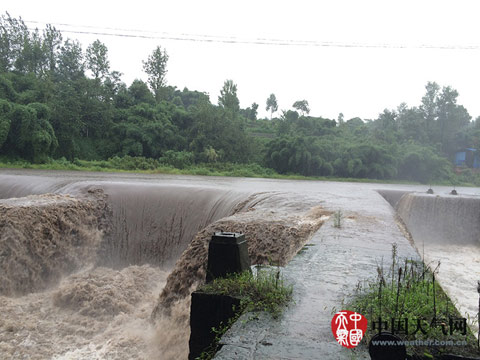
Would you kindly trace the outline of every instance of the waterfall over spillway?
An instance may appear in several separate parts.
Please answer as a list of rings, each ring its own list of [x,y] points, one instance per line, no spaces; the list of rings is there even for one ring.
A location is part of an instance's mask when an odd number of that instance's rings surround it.
[[[323,210],[318,199],[306,194],[275,191],[267,181],[257,180],[254,187],[245,182],[240,186],[225,185],[222,179],[200,181],[196,178],[143,176],[138,174],[109,174],[54,172],[28,172],[18,175],[0,174],[0,305],[2,312],[0,323],[0,358],[61,359],[107,358],[116,359],[186,359],[188,352],[190,292],[205,279],[206,257],[209,239],[214,231],[239,231],[247,234],[252,263],[286,263],[321,225],[329,211]]]
[[[399,201],[397,205],[397,212],[407,226],[413,238],[426,244],[462,245],[471,246],[480,246],[480,198],[476,198],[459,196],[448,196],[450,197],[414,193],[416,194],[405,194]]]
[[[477,283],[480,279],[480,196],[453,196],[444,194],[440,195],[399,191],[378,191],[396,210],[398,215],[410,233],[419,254],[424,257],[425,263],[433,269],[440,264],[437,278],[443,288],[457,305],[462,316],[475,320],[478,313],[478,302]],[[474,330],[478,331],[478,324],[474,324]]]
[[[170,268],[186,248],[197,232],[216,220],[232,214],[236,205],[248,198],[249,193],[212,188],[205,188],[165,184],[108,182],[76,181],[69,179],[38,177],[18,177],[2,175],[0,179],[0,199],[18,198],[30,195],[52,193],[63,196],[67,195],[92,201],[96,192],[104,195],[108,212],[109,230],[104,232],[104,236],[98,248],[98,264],[117,267],[128,265],[152,264]],[[30,202],[32,212],[35,207],[35,202]],[[18,222],[17,227],[22,228],[22,224]]]

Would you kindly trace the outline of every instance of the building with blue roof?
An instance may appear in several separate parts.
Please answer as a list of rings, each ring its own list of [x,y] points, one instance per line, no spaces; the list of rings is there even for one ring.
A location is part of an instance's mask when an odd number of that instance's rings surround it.
[[[455,161],[454,159],[455,166],[462,167],[466,167],[479,169],[480,167],[480,155],[477,149],[471,148],[467,148],[459,150],[455,154]]]

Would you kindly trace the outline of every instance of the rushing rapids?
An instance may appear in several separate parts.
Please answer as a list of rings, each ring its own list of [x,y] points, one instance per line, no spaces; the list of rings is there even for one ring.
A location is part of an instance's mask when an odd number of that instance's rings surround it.
[[[249,239],[249,253],[254,263],[286,263],[322,223],[328,212],[319,207],[316,201],[300,196],[293,199],[280,192],[256,192],[252,189],[235,190],[206,186],[196,186],[140,181],[98,181],[45,177],[0,175],[0,283],[0,304],[2,311],[0,322],[0,358],[104,359],[182,359],[188,356],[188,341],[189,295],[204,279],[208,241],[213,231],[244,231]]]
[[[0,358],[31,359],[186,359],[188,352],[189,294],[204,280],[208,241],[213,231],[245,231],[252,263],[286,263],[319,228],[331,212],[341,209],[344,213],[343,243],[328,253],[325,266],[332,267],[348,260],[348,241],[369,249],[372,237],[386,242],[368,250],[367,258],[374,262],[389,253],[391,242],[398,240],[392,210],[375,190],[379,184],[366,184],[188,177],[152,175],[17,171],[3,171],[0,175],[0,317]],[[440,195],[404,194],[421,189],[410,186],[383,185],[387,190],[380,193],[390,202],[410,231],[419,253],[431,264],[441,261],[439,281],[457,302],[462,313],[475,314],[478,301],[476,286],[479,272],[478,219],[480,201],[477,196],[448,196],[449,189],[439,189]],[[348,294],[356,283],[351,275],[336,279]],[[362,228],[363,221],[377,224],[375,230]],[[459,189],[461,193],[475,193],[475,189]],[[375,268],[367,261],[363,265],[368,271]],[[326,235],[337,231],[323,227]]]

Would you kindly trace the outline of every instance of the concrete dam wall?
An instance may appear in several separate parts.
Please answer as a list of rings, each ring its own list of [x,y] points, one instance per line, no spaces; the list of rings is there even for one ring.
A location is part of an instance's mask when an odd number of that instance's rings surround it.
[[[179,297],[164,290],[168,276],[178,259],[199,231],[218,220],[232,215],[248,203],[250,193],[205,187],[183,186],[167,184],[77,181],[73,179],[0,176],[0,287],[0,304],[3,314],[0,323],[0,333],[5,334],[0,340],[0,357],[42,359],[60,355],[70,358],[103,358],[106,354],[113,359],[185,358],[188,351],[188,303],[177,304],[170,316],[157,317],[154,323],[150,322],[152,311],[157,307],[159,294],[163,291],[164,296]],[[22,346],[27,338],[32,346]],[[38,325],[42,331],[34,330]]]
[[[424,258],[425,263],[433,269],[439,265],[438,280],[444,289],[456,304],[462,316],[476,320],[478,311],[478,303],[477,282],[480,278],[480,196],[457,196],[444,194],[440,195],[386,190],[378,192],[396,209],[398,215],[409,231],[419,254]],[[478,330],[478,323],[473,328]]]
[[[480,198],[476,198],[459,196],[440,196],[424,194],[414,194],[410,193],[402,196],[397,205],[397,212],[407,226],[414,239],[417,241],[417,248],[420,244],[419,241],[430,244],[461,245],[467,245],[480,246]]]
[[[134,184],[106,182],[100,183],[67,181],[48,178],[20,178],[0,177],[0,199],[18,198],[34,194],[56,194],[58,199],[75,199],[94,208],[99,201],[103,202],[103,212],[94,214],[98,218],[103,217],[103,236],[98,248],[97,264],[115,267],[121,267],[131,265],[153,264],[168,268],[172,267],[198,231],[215,221],[231,214],[237,204],[247,199],[249,194],[216,189],[156,184]],[[29,208],[33,211],[37,205],[42,207],[45,201],[35,202],[42,197],[30,197],[30,202],[23,201],[4,201],[3,204],[17,205],[25,210]],[[18,218],[18,223],[11,225],[23,229],[22,219]],[[47,211],[42,217],[52,217]],[[51,203],[49,208],[54,208],[55,203]]]

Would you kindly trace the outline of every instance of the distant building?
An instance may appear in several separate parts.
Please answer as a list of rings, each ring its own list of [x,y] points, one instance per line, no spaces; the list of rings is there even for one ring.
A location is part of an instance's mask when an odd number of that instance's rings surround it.
[[[480,155],[477,149],[469,148],[468,148],[457,151],[455,155],[455,166],[461,167],[462,166],[466,167],[479,169],[480,167]]]

